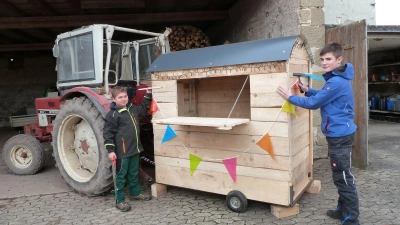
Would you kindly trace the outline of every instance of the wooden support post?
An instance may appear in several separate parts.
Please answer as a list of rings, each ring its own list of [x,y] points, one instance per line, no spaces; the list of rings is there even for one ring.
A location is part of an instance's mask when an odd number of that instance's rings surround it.
[[[163,184],[155,183],[151,185],[151,193],[153,197],[159,197],[167,193],[167,186]]]
[[[320,192],[321,188],[321,181],[319,180],[313,180],[313,182],[311,184],[306,190],[307,193],[316,194],[318,194]]]
[[[299,204],[296,204],[292,207],[275,205],[271,205],[271,213],[278,218],[282,218],[294,215],[299,214]]]

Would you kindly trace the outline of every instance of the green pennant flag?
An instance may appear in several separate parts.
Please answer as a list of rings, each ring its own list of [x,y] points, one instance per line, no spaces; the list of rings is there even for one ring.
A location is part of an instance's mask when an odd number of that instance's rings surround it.
[[[190,174],[193,175],[194,171],[195,171],[202,160],[202,159],[192,154],[190,154]]]

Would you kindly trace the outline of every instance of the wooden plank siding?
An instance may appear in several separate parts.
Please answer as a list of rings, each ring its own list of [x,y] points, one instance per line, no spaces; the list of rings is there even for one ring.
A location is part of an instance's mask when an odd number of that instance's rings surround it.
[[[326,31],[326,43],[331,42],[336,42],[340,44],[344,47],[344,62],[350,62],[354,67],[355,74],[352,83],[354,94],[354,115],[355,113],[354,121],[358,128],[356,133],[352,155],[352,161],[354,166],[361,168],[366,168],[368,161],[368,112],[369,108],[368,103],[368,85],[367,62],[367,57],[368,53],[367,46],[367,31],[366,20],[361,21],[331,29]]]

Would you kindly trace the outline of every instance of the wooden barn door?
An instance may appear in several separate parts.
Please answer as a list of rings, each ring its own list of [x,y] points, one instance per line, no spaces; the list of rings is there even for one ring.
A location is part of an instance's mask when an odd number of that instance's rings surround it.
[[[355,123],[359,129],[356,132],[352,156],[353,165],[359,168],[366,168],[368,161],[368,86],[367,63],[367,30],[366,21],[362,20],[351,24],[330,29],[326,31],[326,43],[331,42],[336,42],[340,44],[344,47],[344,62],[349,62],[353,64],[355,72],[355,76],[352,83],[354,93],[355,105]]]

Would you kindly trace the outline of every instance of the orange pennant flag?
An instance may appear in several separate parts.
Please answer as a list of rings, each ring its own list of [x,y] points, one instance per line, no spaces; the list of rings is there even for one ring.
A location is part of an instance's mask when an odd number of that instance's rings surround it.
[[[274,152],[272,144],[270,137],[268,133],[266,133],[256,144],[266,151],[267,152],[269,153],[272,158],[273,160],[274,158]]]
[[[294,106],[294,105],[290,103],[290,102],[286,100],[282,108],[282,111],[285,112],[293,114],[296,116],[296,120],[297,118],[296,112]]]
[[[149,110],[150,114],[154,114],[153,113],[158,111],[159,109],[158,105],[155,100],[156,99],[152,99],[152,100]]]
[[[299,80],[297,80],[292,86],[293,89],[299,89],[298,84],[299,86]]]

